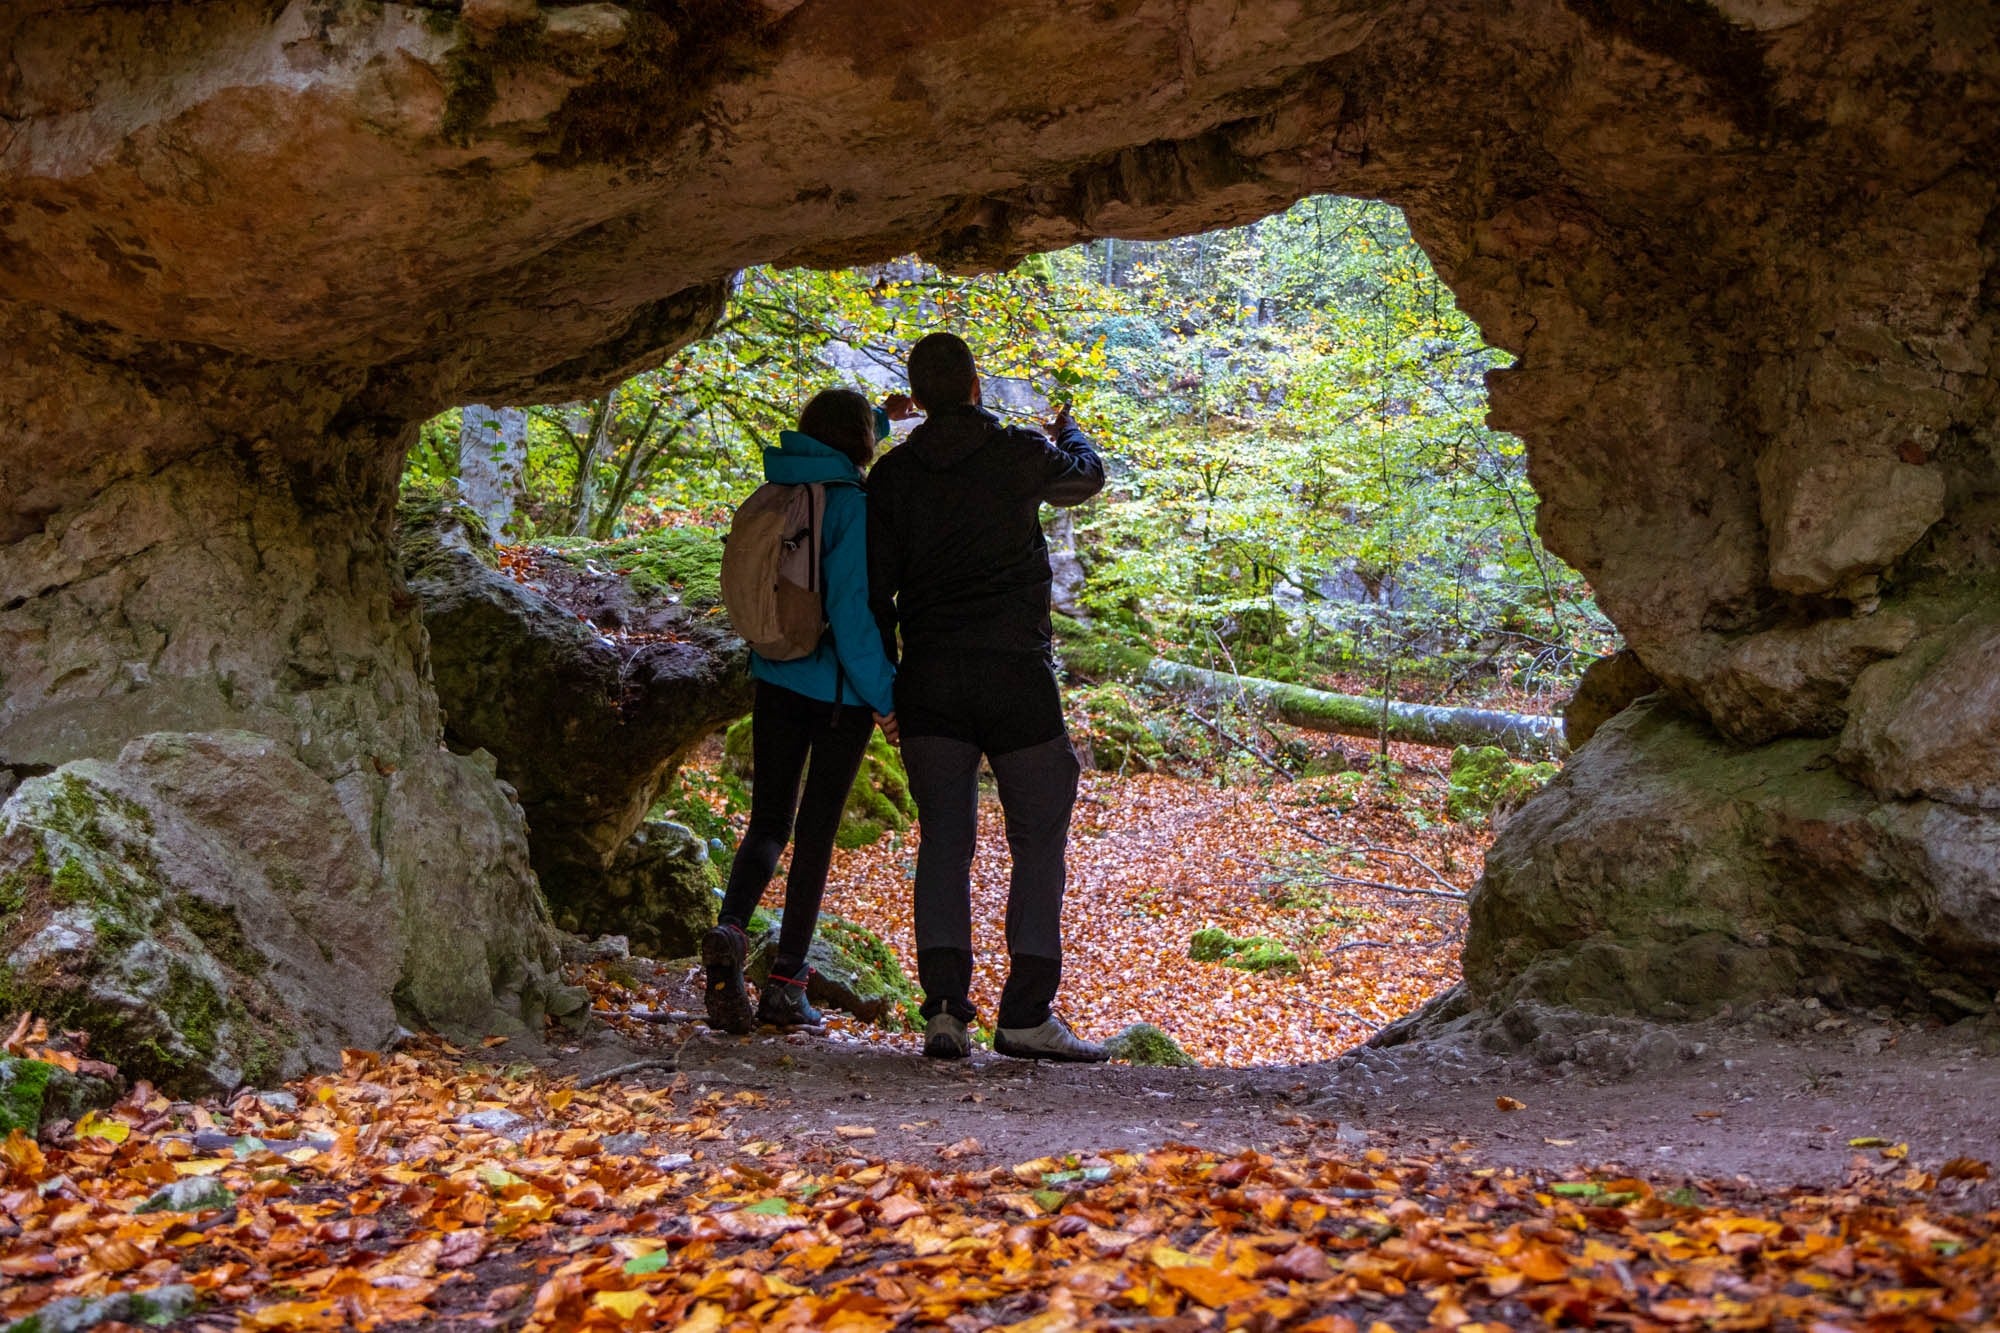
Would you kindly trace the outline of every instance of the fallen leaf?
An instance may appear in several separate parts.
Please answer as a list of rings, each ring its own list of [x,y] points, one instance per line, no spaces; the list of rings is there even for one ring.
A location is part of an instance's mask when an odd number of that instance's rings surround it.
[[[1510,1096],[1502,1095],[1495,1098],[1495,1105],[1499,1110],[1508,1112],[1526,1110],[1526,1104]]]

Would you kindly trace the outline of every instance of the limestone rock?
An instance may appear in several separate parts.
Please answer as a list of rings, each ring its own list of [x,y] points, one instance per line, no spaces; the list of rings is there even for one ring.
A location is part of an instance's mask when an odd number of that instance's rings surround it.
[[[193,1285],[176,1284],[133,1292],[117,1292],[101,1297],[65,1296],[49,1303],[33,1314],[0,1327],[0,1333],[88,1333],[112,1324],[152,1326],[167,1326],[194,1309],[199,1298]]]
[[[668,821],[646,821],[620,849],[604,872],[602,894],[552,896],[552,907],[562,928],[592,933],[608,931],[613,924],[630,932],[630,938],[644,957],[673,958],[698,953],[702,936],[716,921],[720,886],[705,843],[685,826]]]
[[[1866,666],[1904,650],[1918,633],[1917,623],[1905,614],[1885,612],[1848,619],[1819,620],[1803,627],[1774,629],[1754,634],[1729,647],[1697,690],[1705,711],[1723,733],[1745,744],[1757,744],[1788,735],[1824,736],[1837,733],[1846,719],[1849,693]]]
[[[911,23],[889,43],[864,0],[616,8],[490,0],[456,6],[178,0],[143,5],[17,4],[1,15],[0,166],[0,644],[0,785],[118,756],[141,736],[241,731],[268,738],[300,766],[258,800],[338,805],[354,884],[394,932],[400,974],[369,977],[425,1011],[488,1022],[545,983],[550,952],[531,883],[513,864],[523,816],[475,757],[445,755],[422,631],[389,549],[394,480],[417,423],[449,404],[550,402],[608,385],[709,328],[743,264],[833,264],[912,252],[971,269],[1100,234],[1163,237],[1251,219],[1318,191],[1394,201],[1466,309],[1515,362],[1490,378],[1492,423],[1524,437],[1544,541],[1577,568],[1677,706],[1764,739],[1776,788],[1705,800],[1636,762],[1634,732],[1523,808],[1574,855],[1534,867],[1573,940],[1603,917],[1572,880],[1589,865],[1611,900],[1649,894],[1650,849],[1626,865],[1628,803],[1682,811],[1734,848],[1717,811],[1785,823],[1798,733],[1847,726],[1841,755],[1869,784],[1830,826],[1902,867],[1844,879],[1826,936],[1928,966],[1877,940],[1882,894],[1927,931],[1994,819],[1976,753],[1992,746],[1970,657],[1913,646],[1868,667],[1878,647],[1812,628],[1990,583],[1999,571],[1992,237],[2000,52],[1985,10],[1853,0],[1783,6],[1192,1],[1177,8],[1008,0]],[[567,865],[598,874],[645,814],[636,787],[535,855],[551,885]],[[1758,858],[1727,856],[1700,882],[1715,905],[1772,891]],[[1640,953],[1686,937],[1684,921],[1634,915],[1624,926]],[[1477,915],[1471,951],[1485,969],[1518,944]],[[1916,815],[1920,756],[1959,813]],[[1524,843],[1509,829],[1495,885],[1522,895]],[[1701,859],[1672,829],[1658,854]],[[1968,956],[1943,966],[1993,989]],[[47,919],[53,945],[88,925]],[[556,805],[521,781],[530,816]],[[446,704],[466,724],[476,695]]]
[[[191,1177],[173,1181],[157,1189],[134,1209],[135,1214],[164,1211],[192,1213],[228,1208],[237,1201],[232,1191],[220,1181],[205,1177]]]
[[[526,812],[532,861],[559,925],[574,931],[631,934],[646,950],[692,951],[691,916],[712,909],[681,863],[701,878],[704,858],[689,859],[682,839],[641,836],[641,821],[687,750],[750,704],[743,645],[705,613],[718,602],[716,542],[704,534],[697,554],[680,552],[681,536],[552,554],[539,568],[541,588],[528,587],[488,566],[480,543],[466,537],[460,509],[406,504],[400,549],[412,591],[420,601],[448,740],[455,748],[487,751]]]
[[[373,853],[361,846],[339,791],[275,741],[245,731],[200,734],[158,733],[135,740],[115,761],[79,760],[24,783],[0,811],[0,881],[11,904],[0,940],[10,1007],[24,1007],[92,1033],[94,1054],[172,1091],[225,1093],[245,1082],[272,1083],[315,1065],[337,1064],[341,1047],[383,1045],[399,1022],[390,995],[400,989],[418,1021],[481,1026],[496,985],[475,917],[427,925],[431,910],[395,901]],[[412,873],[466,832],[435,818],[391,831],[387,856],[408,858]],[[516,1006],[539,1006],[541,977],[525,973],[512,979]],[[510,852],[519,867],[526,851],[517,841]],[[405,959],[404,949],[421,947],[423,959]]]
[[[1592,662],[1586,669],[1574,693],[1563,709],[1566,744],[1572,752],[1581,748],[1602,725],[1638,699],[1657,690],[1660,684],[1631,649],[1627,648]]]
[[[896,1031],[922,1026],[917,1014],[921,996],[891,951],[871,930],[833,915],[821,915],[806,961],[813,970],[807,996],[816,1006],[837,1008],[867,1022]],[[764,985],[776,955],[778,913],[759,919],[770,924],[754,938],[745,974],[758,986]],[[760,920],[752,920],[753,931]]]
[[[2000,946],[2000,827],[1978,814],[1935,801],[1883,803],[1834,769],[1831,742],[1799,739],[1749,749],[1726,742],[1660,700],[1627,709],[1499,832],[1473,899],[1464,973],[1475,1000],[1506,1003],[1529,997],[1586,1010],[1684,1017],[1803,990],[1846,1004],[1899,1003],[1947,1009],[1936,992],[1986,993]]]
[[[1900,656],[1870,667],[1855,688],[1839,752],[1842,763],[1881,795],[1904,798],[1923,796],[1987,810],[2000,810],[2000,605],[1989,603],[1972,610]]]

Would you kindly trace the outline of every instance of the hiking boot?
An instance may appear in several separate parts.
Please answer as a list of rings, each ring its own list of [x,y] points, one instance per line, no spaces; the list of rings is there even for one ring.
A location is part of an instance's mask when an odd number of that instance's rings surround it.
[[[717,1030],[740,1035],[749,1033],[753,1026],[752,1008],[744,977],[748,940],[744,931],[733,925],[719,924],[705,933],[702,943],[702,959],[704,966],[704,1001],[709,1026]]]
[[[923,1052],[926,1057],[934,1059],[964,1059],[970,1054],[970,1042],[966,1023],[949,1012],[939,1012],[927,1021]]]
[[[1108,1061],[1109,1055],[1103,1046],[1077,1038],[1062,1021],[1053,1017],[1033,1028],[999,1028],[995,1030],[994,1049],[1000,1054],[1019,1059],[1042,1059],[1067,1062],[1094,1063]]]
[[[756,1019],[757,1025],[783,1028],[821,1026],[824,1021],[824,1014],[810,1003],[808,996],[809,981],[812,974],[809,967],[803,975],[793,978],[772,973],[761,990]]]

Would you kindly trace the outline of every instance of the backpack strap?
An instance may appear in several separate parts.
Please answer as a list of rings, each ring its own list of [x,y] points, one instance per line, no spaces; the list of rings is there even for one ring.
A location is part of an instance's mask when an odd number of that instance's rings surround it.
[[[823,525],[828,486],[853,486],[860,490],[858,483],[835,480],[807,483],[813,500],[811,505],[813,578],[820,594],[823,619],[826,623],[825,637],[831,641],[834,637],[831,621],[826,605],[826,583],[823,571]],[[835,674],[835,693],[831,718],[832,725],[839,725],[844,704],[844,669],[836,642],[834,646]]]

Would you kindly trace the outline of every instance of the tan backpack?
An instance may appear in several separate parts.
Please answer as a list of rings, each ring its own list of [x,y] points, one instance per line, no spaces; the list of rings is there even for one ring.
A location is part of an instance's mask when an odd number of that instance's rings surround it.
[[[757,654],[771,661],[789,661],[811,656],[827,630],[821,563],[821,532],[826,500],[825,483],[764,483],[737,509],[725,540],[720,579],[723,600],[735,630]]]

